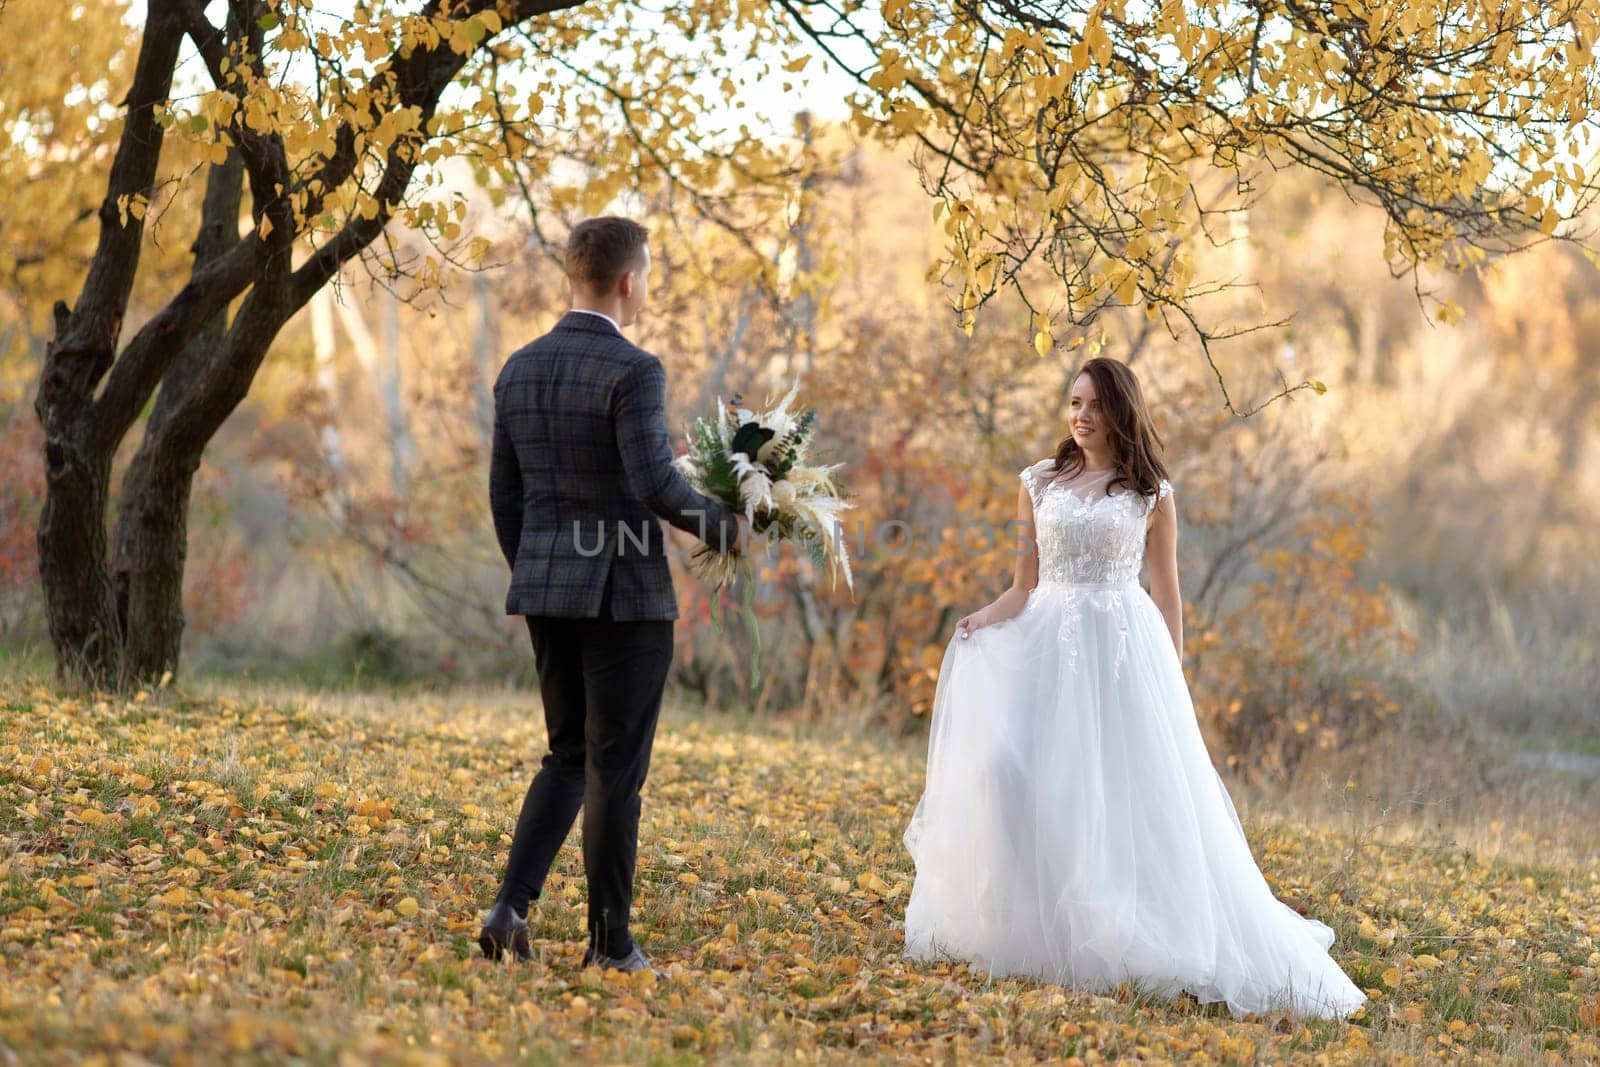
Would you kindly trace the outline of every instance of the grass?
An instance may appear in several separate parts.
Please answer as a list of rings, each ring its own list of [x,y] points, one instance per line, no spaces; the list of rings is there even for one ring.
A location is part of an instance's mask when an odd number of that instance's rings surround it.
[[[920,745],[835,736],[694,709],[670,708],[657,741],[641,827],[636,934],[664,974],[658,982],[581,971],[583,882],[575,832],[531,915],[536,965],[494,965],[477,958],[476,927],[496,888],[519,798],[543,750],[535,698],[514,689],[401,694],[230,687],[221,681],[128,699],[61,695],[36,680],[0,681],[0,970],[0,1062],[85,1062],[428,1063],[969,1062],[1149,1060],[1229,1062],[1600,1061],[1600,867],[1588,821],[1551,800],[1543,816],[1524,824],[1494,798],[1439,810],[1302,784],[1293,802],[1251,790],[1238,794],[1256,855],[1279,893],[1303,897],[1339,933],[1334,955],[1374,999],[1353,1023],[1233,1020],[1216,1008],[1167,1003],[1130,988],[1111,996],[900,960],[900,921],[913,873],[899,838],[921,785]]]

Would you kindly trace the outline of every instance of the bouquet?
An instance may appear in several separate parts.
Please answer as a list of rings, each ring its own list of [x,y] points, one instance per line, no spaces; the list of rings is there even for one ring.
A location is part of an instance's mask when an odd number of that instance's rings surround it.
[[[697,490],[748,518],[752,533],[770,542],[787,541],[805,549],[814,565],[829,572],[835,588],[840,575],[853,592],[853,575],[838,521],[839,513],[852,506],[843,499],[843,488],[835,474],[842,464],[819,465],[809,459],[816,410],[790,411],[799,387],[798,381],[775,407],[759,413],[743,406],[738,395],[725,406],[719,396],[716,417],[696,419],[688,439],[688,451],[673,462]],[[740,574],[754,578],[748,559],[701,545],[691,557],[692,572],[719,591]],[[753,609],[753,581],[745,582],[745,614],[755,635],[752,674],[758,676],[760,642]]]

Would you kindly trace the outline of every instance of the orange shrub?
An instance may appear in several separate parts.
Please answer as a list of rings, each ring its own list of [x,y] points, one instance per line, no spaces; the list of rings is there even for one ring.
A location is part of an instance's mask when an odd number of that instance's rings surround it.
[[[1318,500],[1326,506],[1294,528],[1294,543],[1255,551],[1259,573],[1246,600],[1224,615],[1214,627],[1193,631],[1186,640],[1187,666],[1198,714],[1214,753],[1246,776],[1273,778],[1290,773],[1314,748],[1358,748],[1373,741],[1380,725],[1401,706],[1391,692],[1397,656],[1413,649],[1413,638],[1396,622],[1387,588],[1367,589],[1358,581],[1357,568],[1367,551],[1362,533],[1366,518],[1359,505],[1324,493]]]

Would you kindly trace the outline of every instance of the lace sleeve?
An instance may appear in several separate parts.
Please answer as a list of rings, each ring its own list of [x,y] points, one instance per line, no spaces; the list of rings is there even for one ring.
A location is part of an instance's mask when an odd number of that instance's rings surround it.
[[[1150,509],[1151,513],[1159,505],[1160,501],[1172,496],[1174,491],[1170,482],[1166,479],[1161,479],[1155,499],[1151,502]]]
[[[1019,476],[1029,495],[1031,503],[1036,507],[1038,503],[1040,494],[1042,488],[1036,464],[1031,464],[1020,471]]]

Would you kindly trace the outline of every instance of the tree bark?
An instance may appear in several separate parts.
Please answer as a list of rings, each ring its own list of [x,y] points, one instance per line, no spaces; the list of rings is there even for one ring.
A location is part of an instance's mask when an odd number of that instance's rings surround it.
[[[126,212],[127,197],[149,196],[164,136],[154,111],[168,97],[183,35],[182,25],[162,3],[152,2],[148,8],[124,125],[99,213],[100,233],[96,251],[76,307],[55,304],[56,334],[48,349],[35,404],[45,435],[46,498],[38,530],[39,563],[51,636],[60,672],[96,687],[116,686],[122,679],[122,646],[107,558],[106,513],[115,443],[100,433],[94,391],[114,363],[121,325],[139,262],[143,219]]]
[[[204,325],[164,377],[140,447],[122,481],[114,538],[113,578],[120,630],[124,645],[124,672],[130,682],[152,681],[177,670],[184,625],[182,596],[187,547],[187,519],[194,477],[207,441],[193,438],[174,440],[164,430],[185,393],[220,353],[226,337],[226,311],[222,308]],[[196,271],[219,258],[238,242],[244,171],[240,154],[231,151],[225,163],[210,168],[199,233],[193,246]]]
[[[72,401],[46,404],[41,385],[40,416],[46,427],[45,461],[46,497],[38,528],[38,556],[50,636],[56,653],[59,673],[100,689],[117,685],[121,676],[121,647],[111,580],[106,567],[106,537],[105,520],[111,466],[109,454],[88,447],[86,421],[68,414]],[[56,304],[58,333],[64,330],[68,312],[64,303]]]

